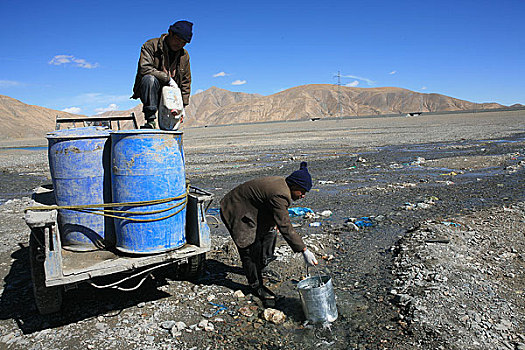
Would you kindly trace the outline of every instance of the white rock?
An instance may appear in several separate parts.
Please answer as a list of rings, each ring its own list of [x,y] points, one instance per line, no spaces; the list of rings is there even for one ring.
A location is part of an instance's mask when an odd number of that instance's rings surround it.
[[[280,324],[284,322],[286,318],[286,316],[282,311],[271,308],[268,308],[264,310],[264,319],[275,324]]]
[[[240,290],[236,290],[233,294],[235,298],[236,298],[240,299],[245,297],[244,293]]]

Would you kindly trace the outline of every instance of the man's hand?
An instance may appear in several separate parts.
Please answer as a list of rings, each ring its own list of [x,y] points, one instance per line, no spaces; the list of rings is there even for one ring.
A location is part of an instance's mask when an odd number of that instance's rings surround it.
[[[318,263],[317,259],[316,259],[314,254],[306,248],[305,249],[302,253],[306,264],[310,266],[317,265]]]
[[[180,123],[183,123],[184,115],[183,110],[174,109],[170,111],[170,112],[173,117],[178,118],[180,119]]]
[[[172,109],[170,112],[172,116],[176,117],[180,115],[181,115],[182,111],[183,110],[176,109]]]
[[[170,79],[171,82],[172,78],[170,72],[164,67],[163,66],[162,70]]]

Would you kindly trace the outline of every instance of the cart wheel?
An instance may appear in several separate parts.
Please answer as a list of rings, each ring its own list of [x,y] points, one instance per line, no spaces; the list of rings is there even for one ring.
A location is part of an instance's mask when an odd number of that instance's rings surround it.
[[[206,254],[202,253],[188,258],[188,263],[178,265],[178,272],[179,278],[187,280],[191,280],[196,279],[201,275],[203,271],[206,258]]]
[[[44,246],[42,245],[44,241],[44,229],[33,229],[30,236],[29,245],[30,264],[34,296],[38,311],[43,315],[54,313],[59,311],[62,303],[62,288],[58,286],[54,287],[45,287],[45,272],[44,268],[45,250]]]

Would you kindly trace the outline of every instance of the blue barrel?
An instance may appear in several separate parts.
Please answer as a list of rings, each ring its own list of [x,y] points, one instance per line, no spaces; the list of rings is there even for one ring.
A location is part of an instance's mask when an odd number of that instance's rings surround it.
[[[154,254],[174,249],[180,247],[186,243],[185,231],[186,219],[186,182],[182,144],[182,132],[150,129],[139,130],[120,130],[111,134],[112,182],[113,202],[118,203],[140,202],[180,197],[169,202],[159,204],[138,206],[134,205],[115,207],[125,213],[119,213],[120,218],[114,220],[116,241],[116,248],[121,252],[133,254]]]
[[[58,130],[47,134],[49,166],[54,188],[54,192],[57,205],[64,206],[111,203],[110,150],[109,130],[101,127],[84,127],[80,128]],[[77,251],[91,251],[114,245],[113,223],[111,218],[77,211],[59,209],[58,224],[62,246],[66,249]]]

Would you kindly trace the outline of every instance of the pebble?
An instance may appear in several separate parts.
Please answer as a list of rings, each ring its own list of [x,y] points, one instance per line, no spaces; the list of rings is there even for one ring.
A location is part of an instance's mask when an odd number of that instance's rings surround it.
[[[208,320],[204,319],[199,322],[198,326],[200,329],[204,329],[206,332],[210,332],[214,331],[214,325],[210,322]]]
[[[106,329],[107,325],[104,323],[97,322],[95,325],[95,326],[98,330],[103,331]]]
[[[165,321],[160,324],[161,328],[168,330],[171,330],[174,326],[176,323],[175,321],[171,320],[167,321]]]
[[[249,307],[246,306],[244,307],[239,308],[238,312],[242,315],[246,317],[250,317],[253,316],[253,312],[251,311]]]
[[[233,294],[235,298],[240,299],[245,297],[244,293],[240,290],[236,290]]]
[[[284,322],[286,318],[286,316],[282,311],[271,308],[266,308],[264,311],[263,315],[266,321],[268,321],[275,324],[280,324]]]

